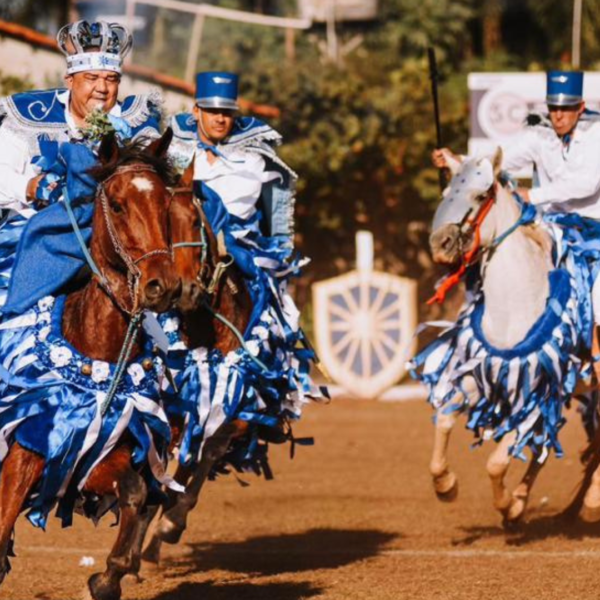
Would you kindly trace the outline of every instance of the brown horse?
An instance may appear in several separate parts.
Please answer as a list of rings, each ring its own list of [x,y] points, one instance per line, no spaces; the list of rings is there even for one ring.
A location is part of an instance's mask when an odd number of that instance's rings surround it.
[[[215,317],[215,312],[227,318],[239,332],[244,332],[248,323],[252,309],[252,302],[241,273],[234,264],[229,266],[218,281],[214,279],[219,263],[228,264],[229,258],[219,248],[219,244],[208,223],[199,200],[193,196],[191,187],[193,171],[190,166],[184,174],[178,187],[174,189],[170,213],[171,232],[176,270],[182,281],[182,294],[177,306],[182,318],[182,334],[188,348],[216,348],[224,355],[240,347],[240,343],[231,328]],[[142,558],[148,562],[159,563],[161,542],[177,543],[186,527],[187,515],[196,505],[203,485],[213,468],[227,452],[232,441],[242,437],[247,433],[248,425],[245,421],[235,420],[224,424],[205,441],[200,462],[187,466],[178,465],[174,480],[187,487],[183,494],[168,492],[167,506]],[[144,516],[137,537],[137,550],[141,551],[147,529],[160,507],[151,507]],[[172,423],[175,439],[179,428],[179,423]]]
[[[168,211],[171,195],[168,185],[170,175],[163,160],[172,136],[169,129],[163,137],[150,144],[147,149],[120,149],[111,135],[104,139],[99,154],[101,163],[94,173],[100,183],[95,200],[91,254],[104,277],[103,283],[95,276],[80,289],[68,295],[62,322],[63,337],[77,350],[92,359],[114,363],[118,360],[132,314],[145,309],[161,312],[167,310],[180,292],[181,284],[174,270],[168,230]],[[121,595],[120,581],[135,560],[133,546],[141,509],[145,503],[147,491],[144,479],[132,466],[132,441],[125,435],[91,473],[82,490],[98,496],[117,495],[120,518],[118,537],[108,557],[106,572],[93,574],[88,581],[88,589],[94,600],[118,600]],[[12,548],[11,536],[18,516],[42,475],[45,462],[43,457],[26,449],[15,442],[11,447],[0,472],[0,581],[9,570],[8,556]],[[137,336],[131,357],[141,352]]]

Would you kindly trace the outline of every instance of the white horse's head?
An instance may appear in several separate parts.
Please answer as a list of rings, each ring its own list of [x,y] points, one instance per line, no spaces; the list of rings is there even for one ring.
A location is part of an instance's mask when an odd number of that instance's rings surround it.
[[[453,176],[448,187],[444,190],[442,200],[435,212],[430,239],[430,247],[434,261],[439,264],[453,265],[459,262],[470,247],[475,230],[479,228],[480,243],[484,247],[493,240],[494,228],[489,219],[481,221],[485,211],[489,210],[493,198],[495,182],[500,171],[502,159],[502,152],[499,147],[492,159],[468,159],[461,163],[453,160],[447,161]]]

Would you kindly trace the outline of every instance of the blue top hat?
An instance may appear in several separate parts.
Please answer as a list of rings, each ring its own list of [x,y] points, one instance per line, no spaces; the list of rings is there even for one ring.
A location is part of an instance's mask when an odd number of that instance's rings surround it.
[[[559,106],[570,106],[575,105],[581,102],[583,97],[583,72],[579,71],[568,72],[566,71],[550,71],[547,75],[547,95],[546,100],[548,105]]]
[[[238,75],[227,72],[202,72],[197,74],[196,79],[196,105],[202,108],[218,108],[230,110],[238,110],[237,98],[238,96]]]

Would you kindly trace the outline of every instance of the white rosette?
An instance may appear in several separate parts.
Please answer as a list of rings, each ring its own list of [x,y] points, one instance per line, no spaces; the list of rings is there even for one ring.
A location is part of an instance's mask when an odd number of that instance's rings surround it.
[[[180,322],[177,317],[173,317],[165,320],[163,327],[163,331],[167,334],[176,332],[179,330]]]
[[[52,307],[54,303],[54,297],[50,296],[46,296],[38,301],[37,305],[40,312],[48,312]]]
[[[58,368],[66,366],[72,359],[73,355],[70,349],[64,346],[53,346],[50,351],[50,359],[53,364]]]
[[[107,380],[110,374],[110,368],[108,362],[95,360],[92,363],[92,368],[91,379],[96,383],[101,383]]]
[[[132,381],[135,386],[139,386],[139,385],[145,376],[145,372],[142,366],[138,363],[133,363],[128,367],[127,371]]]

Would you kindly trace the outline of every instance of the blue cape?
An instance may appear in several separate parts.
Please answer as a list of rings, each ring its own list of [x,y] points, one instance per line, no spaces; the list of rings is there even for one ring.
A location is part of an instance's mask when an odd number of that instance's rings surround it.
[[[2,313],[22,314],[42,298],[55,293],[73,278],[85,263],[85,258],[76,237],[63,202],[57,202],[39,212],[29,220],[19,241],[6,304]],[[90,149],[81,144],[45,142],[44,155],[38,162],[44,171],[53,172],[60,176],[61,184],[73,203],[79,205],[72,207],[86,243],[90,240],[94,204],[84,202],[95,195],[96,183],[87,172],[89,168],[97,163],[97,159]]]

